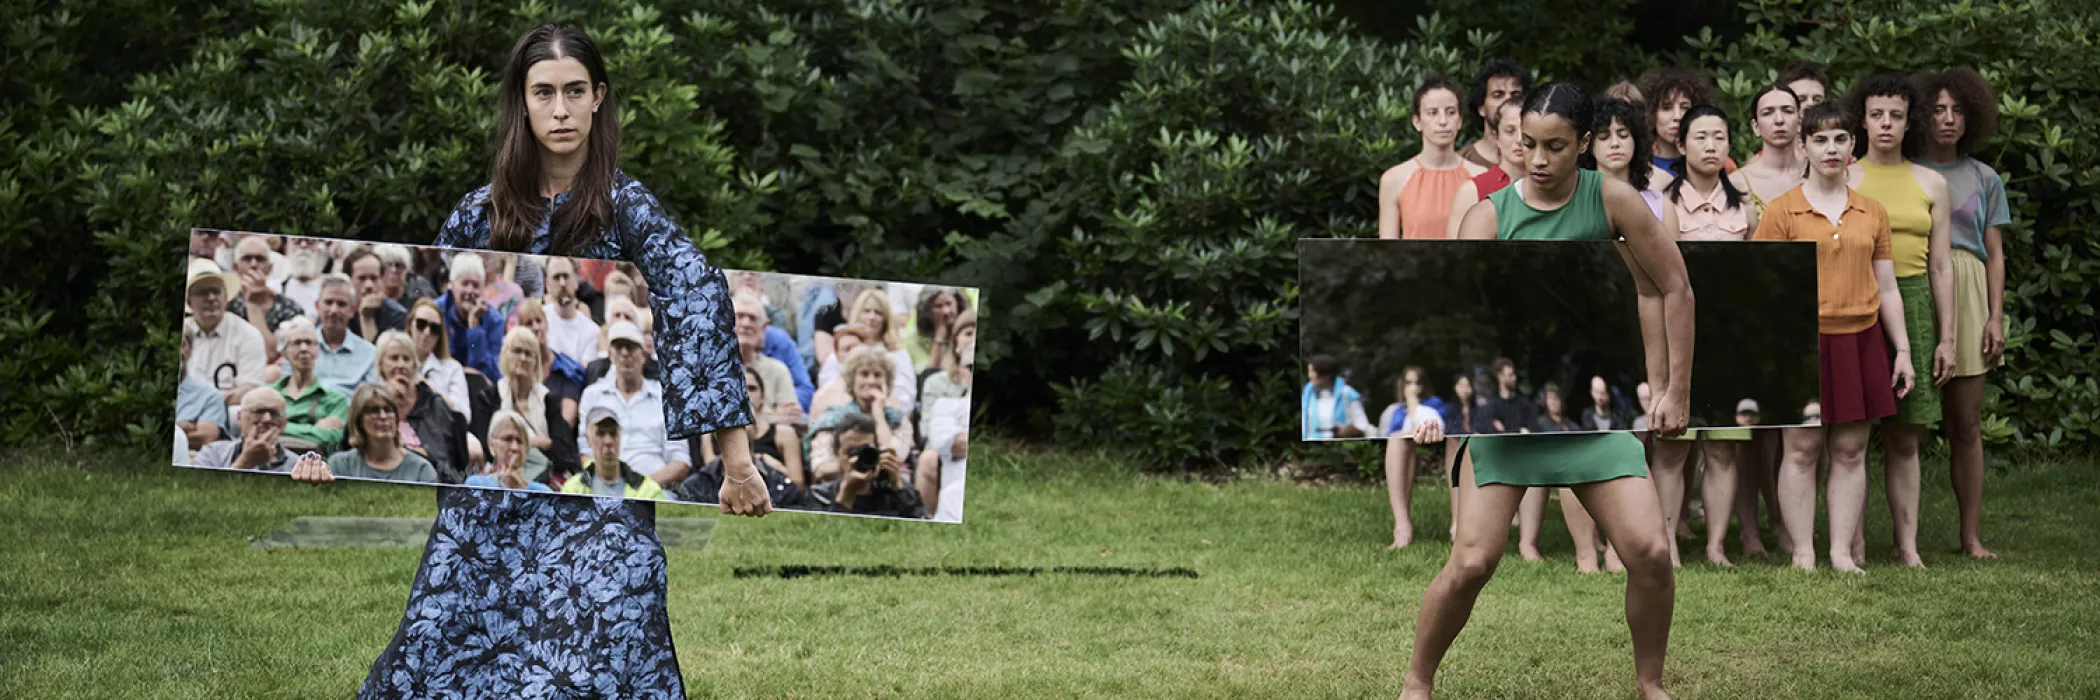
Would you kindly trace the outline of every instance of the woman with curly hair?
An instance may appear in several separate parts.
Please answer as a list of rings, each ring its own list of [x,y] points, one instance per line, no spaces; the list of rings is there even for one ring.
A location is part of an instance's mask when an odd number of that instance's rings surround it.
[[[1929,107],[1929,134],[1915,163],[1932,169],[1945,179],[1949,195],[1949,245],[1953,276],[1955,357],[1953,375],[1943,387],[1942,412],[1952,450],[1950,469],[1960,516],[1960,538],[1963,551],[1973,558],[1995,558],[1980,540],[1981,495],[1984,464],[1980,425],[1983,387],[1987,373],[2002,363],[2005,344],[2004,317],[2005,270],[2002,246],[2003,229],[2011,224],[2003,180],[1992,167],[1971,156],[1995,134],[1998,113],[1996,97],[1987,81],[1973,69],[1962,67],[1915,77],[1919,95]]]
[[[1907,322],[1908,344],[1915,351],[1910,357],[1919,386],[1899,400],[1897,414],[1882,422],[1886,490],[1893,523],[1896,555],[1908,566],[1923,568],[1916,546],[1920,475],[1919,446],[1925,434],[1939,423],[1941,413],[1937,387],[1952,379],[1956,366],[1953,263],[1951,257],[1951,199],[1947,179],[1934,169],[1914,163],[1928,137],[1927,115],[1930,106],[1906,77],[1891,75],[1868,77],[1846,97],[1847,110],[1861,120],[1856,137],[1864,142],[1864,153],[1848,170],[1848,184],[1886,208],[1892,232],[1892,260]],[[1855,561],[1864,559],[1864,527],[1855,536],[1852,548]]]

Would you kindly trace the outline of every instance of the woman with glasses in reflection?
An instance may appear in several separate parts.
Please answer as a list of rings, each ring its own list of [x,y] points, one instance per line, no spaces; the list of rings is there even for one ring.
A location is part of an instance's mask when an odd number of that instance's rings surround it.
[[[400,416],[395,397],[383,385],[367,383],[359,386],[351,401],[347,438],[350,448],[331,455],[317,468],[304,459],[294,467],[292,476],[296,480],[312,483],[328,483],[338,477],[359,479],[439,483],[439,478],[433,464],[405,447],[401,439]]]

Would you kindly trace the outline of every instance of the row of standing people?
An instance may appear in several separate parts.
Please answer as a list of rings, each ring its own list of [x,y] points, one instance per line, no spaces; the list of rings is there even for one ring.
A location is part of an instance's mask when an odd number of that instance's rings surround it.
[[[1759,148],[1738,168],[1731,157],[1731,122],[1708,79],[1687,69],[1654,70],[1638,84],[1614,84],[1596,110],[1583,165],[1635,187],[1665,230],[1683,240],[1815,240],[1818,244],[1824,427],[1785,429],[1777,480],[1760,473],[1738,480],[1734,469],[1770,470],[1765,459],[1739,460],[1736,435],[1651,443],[1653,474],[1673,528],[1684,503],[1686,461],[1705,457],[1708,526],[1725,528],[1735,483],[1778,482],[1764,493],[1783,524],[1780,543],[1804,569],[1814,567],[1815,466],[1827,450],[1831,469],[1831,564],[1852,571],[1864,555],[1865,448],[1870,425],[1882,426],[1897,558],[1915,567],[1919,442],[1942,422],[1954,449],[1951,472],[1958,498],[1962,548],[1971,556],[1990,557],[1980,538],[1982,456],[1979,410],[1984,376],[2001,362],[2004,343],[2002,229],[2010,223],[2001,177],[1972,155],[1996,128],[1996,98],[1979,74],[1963,68],[1911,76],[1875,76],[1859,81],[1841,105],[1829,101],[1830,80],[1813,64],[1796,63],[1748,103]],[[1517,116],[1529,76],[1511,61],[1495,61],[1483,70],[1470,103],[1486,125],[1486,137],[1458,147],[1460,91],[1440,76],[1432,76],[1416,94],[1413,123],[1423,136],[1423,153],[1381,177],[1380,236],[1418,239],[1451,238],[1467,206],[1511,183],[1510,172],[1529,172]],[[1392,489],[1406,491],[1414,454],[1403,438],[1393,438],[1387,460]],[[1395,496],[1396,547],[1411,540],[1406,499]],[[1719,536],[1709,536],[1708,559],[1727,565]]]

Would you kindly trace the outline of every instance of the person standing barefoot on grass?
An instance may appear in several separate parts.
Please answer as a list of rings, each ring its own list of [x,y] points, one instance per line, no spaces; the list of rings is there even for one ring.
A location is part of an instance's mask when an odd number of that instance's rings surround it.
[[[1971,558],[1996,558],[1981,542],[1980,527],[1984,465],[1982,437],[1980,432],[1982,393],[1988,372],[2002,364],[2005,341],[2003,228],[2011,224],[2002,178],[1994,169],[1969,155],[1994,135],[1998,115],[1997,101],[1987,81],[1973,69],[1958,68],[1919,77],[1920,95],[1930,107],[1931,134],[1917,163],[1939,172],[1947,181],[1953,206],[1950,216],[1956,339],[1954,377],[1944,385],[1942,412],[1951,446],[1950,471],[1959,511],[1961,548]]]
[[[1512,515],[1528,486],[1569,486],[1612,541],[1627,569],[1626,613],[1634,647],[1637,689],[1644,700],[1668,698],[1661,685],[1675,594],[1661,506],[1648,481],[1640,440],[1630,432],[1592,435],[1486,436],[1464,439],[1454,486],[1467,491],[1451,558],[1423,594],[1402,700],[1431,698],[1435,673],[1502,557]],[[1662,297],[1661,314],[1641,315],[1650,382],[1657,387],[1651,426],[1663,434],[1680,434],[1686,425],[1692,359],[1694,298],[1679,251],[1633,187],[1577,168],[1577,157],[1589,148],[1592,106],[1579,88],[1555,82],[1528,96],[1521,116],[1528,166],[1524,179],[1467,211],[1461,230],[1465,239],[1610,241],[1622,236],[1639,293]],[[1661,337],[1664,348],[1646,342]]]
[[[1818,427],[1784,428],[1784,454],[1779,476],[1780,514],[1790,536],[1794,566],[1813,571],[1816,561],[1813,520],[1816,510],[1817,467],[1827,442],[1830,455],[1828,490],[1831,567],[1861,574],[1853,544],[1866,501],[1866,451],[1873,421],[1896,414],[1898,399],[1911,391],[1915,378],[1905,307],[1894,272],[1890,226],[1884,206],[1846,185],[1846,164],[1852,152],[1857,123],[1847,111],[1829,104],[1810,108],[1802,119],[1802,138],[1811,162],[1810,180],[1770,203],[1752,240],[1809,241],[1816,242],[1819,310],[1820,398],[1803,415]]]
[[[1931,108],[1907,78],[1897,76],[1875,76],[1864,81],[1847,98],[1848,109],[1860,119],[1866,154],[1849,169],[1849,185],[1886,208],[1891,226],[1894,273],[1904,305],[1910,349],[1930,353],[1911,355],[1920,386],[1899,399],[1897,414],[1882,421],[1886,493],[1893,521],[1895,555],[1909,567],[1924,567],[1916,547],[1920,478],[1920,446],[1926,435],[1936,427],[1941,415],[1938,387],[1954,377],[1956,368],[1954,266],[1951,256],[1951,196],[1946,178],[1931,168],[1911,162],[1928,139],[1925,116]],[[1854,558],[1864,560],[1863,511],[1860,526],[1854,531]]]
[[[359,697],[508,697],[545,692],[623,697],[685,697],[666,610],[666,567],[651,502],[465,488],[438,489],[439,511],[398,632],[367,678]],[[541,25],[518,39],[499,87],[498,153],[489,185],[466,196],[439,234],[436,244],[633,261],[648,279],[663,367],[667,431],[674,440],[711,432],[723,445],[726,481],[720,493],[725,514],[761,516],[770,511],[770,499],[754,468],[745,427],[752,419],[732,325],[726,278],[706,260],[647,190],[618,170],[619,119],[599,48],[582,30],[560,25]]]

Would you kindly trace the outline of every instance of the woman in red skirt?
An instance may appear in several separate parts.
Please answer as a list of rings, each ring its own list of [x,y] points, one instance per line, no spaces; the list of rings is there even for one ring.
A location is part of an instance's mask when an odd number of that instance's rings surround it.
[[[1827,444],[1832,462],[1828,487],[1831,566],[1839,570],[1862,573],[1850,550],[1866,501],[1866,450],[1873,421],[1896,413],[1896,399],[1910,392],[1915,380],[1902,303],[1894,275],[1890,223],[1884,207],[1847,186],[1847,174],[1858,117],[1826,103],[1807,110],[1801,128],[1812,172],[1808,180],[1767,205],[1753,240],[1816,241],[1821,363],[1821,427],[1786,429],[1784,455],[1778,482],[1782,518],[1792,541],[1794,565],[1812,571],[1816,561],[1813,539],[1816,465]]]

